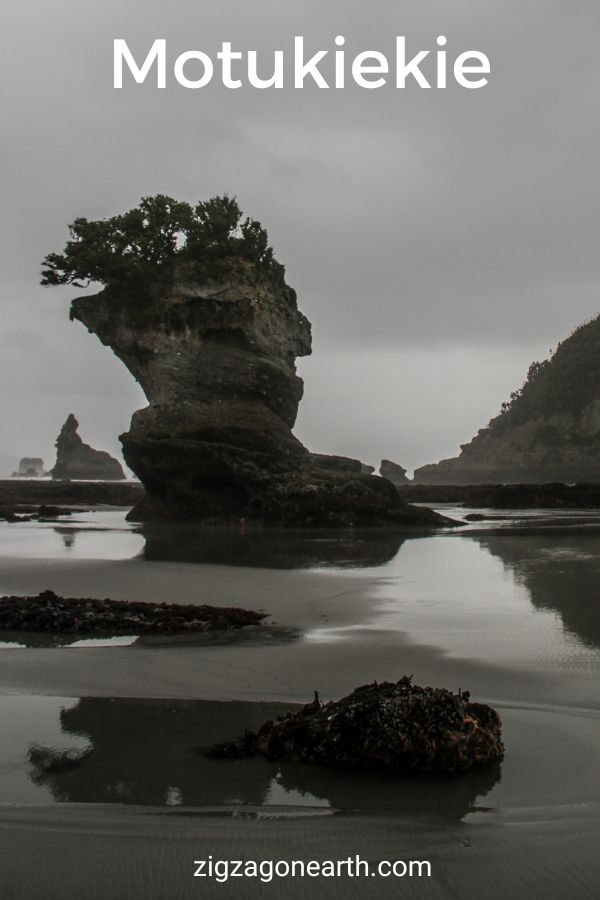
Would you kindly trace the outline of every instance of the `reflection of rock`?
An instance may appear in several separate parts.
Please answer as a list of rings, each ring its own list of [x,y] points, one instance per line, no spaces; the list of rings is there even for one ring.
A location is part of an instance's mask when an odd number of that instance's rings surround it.
[[[271,760],[283,759],[321,764],[349,769],[397,773],[430,772],[454,773],[501,760],[504,752],[499,715],[491,707],[469,702],[468,693],[455,695],[444,689],[418,687],[405,676],[396,683],[387,682],[362,686],[338,701],[321,704],[316,694],[313,702],[275,721],[268,721],[255,733],[248,731],[237,742],[216,746],[211,753],[220,758],[238,758],[260,754]]]
[[[532,604],[536,609],[547,610],[558,613],[566,630],[572,633],[590,647],[600,648],[600,605],[598,601],[598,586],[600,578],[600,559],[598,555],[598,533],[586,534],[571,534],[566,530],[561,532],[555,543],[549,533],[514,535],[491,534],[475,538],[479,544],[501,560],[504,566],[513,571],[517,580],[527,588]]]
[[[15,474],[20,477],[44,477],[45,471],[43,459],[39,458],[33,458],[25,457],[20,460],[17,472]]]
[[[476,808],[476,801],[490,792],[501,781],[501,763],[495,762],[450,776],[438,776],[432,779],[397,776],[391,779],[388,773],[369,772],[365,773],[352,772],[350,779],[347,771],[309,764],[298,765],[293,763],[280,761],[278,765],[277,782],[284,790],[325,799],[333,808],[359,810],[387,809],[399,813],[431,814],[446,821],[459,821]]]
[[[267,801],[286,804],[286,791],[293,792],[290,801],[310,805],[331,805],[338,809],[386,809],[394,812],[428,814],[445,820],[458,821],[473,808],[478,797],[488,793],[501,778],[498,764],[447,778],[440,777],[433,780],[395,778],[374,774],[352,774],[315,766],[281,762],[273,764],[261,758],[238,761],[235,765],[209,758],[198,750],[229,739],[243,727],[257,728],[266,718],[274,718],[290,708],[281,704],[193,701],[172,701],[84,698],[72,708],[61,711],[60,722],[64,736],[58,749],[45,748],[32,759],[31,779],[37,784],[47,786],[56,800],[67,802],[127,803],[161,805],[176,802],[190,806],[259,805]],[[69,734],[78,741],[88,740],[89,750],[77,747],[69,755],[82,763],[71,768],[61,767]]]
[[[71,549],[74,547],[76,539],[76,533],[75,529],[59,528],[54,528],[54,532],[58,534],[62,537],[63,544],[66,549]]]
[[[93,751],[90,747],[84,750],[76,749],[54,751],[50,748],[33,745],[28,752],[28,760],[36,771],[38,779],[43,779],[44,775],[52,773],[62,773],[81,766]]]
[[[380,475],[390,480],[395,485],[409,484],[409,481],[406,476],[406,469],[400,465],[392,461],[386,459],[382,459],[380,467]]]
[[[56,441],[57,455],[56,463],[51,473],[54,479],[86,479],[111,481],[124,479],[125,475],[119,462],[104,451],[96,450],[83,442],[77,431],[78,423],[74,415],[70,414],[64,424]]]
[[[358,460],[341,465],[333,458],[313,458],[292,433],[304,385],[296,373],[295,358],[311,354],[310,324],[297,308],[296,295],[280,275],[266,275],[251,262],[231,255],[214,263],[210,279],[193,263],[180,264],[169,284],[155,284],[141,295],[116,287],[72,301],[71,317],[82,322],[117,354],[142,387],[150,404],[133,415],[129,432],[121,436],[125,460],[146,486],[146,496],[131,516],[140,520],[187,519],[224,524],[252,518],[270,524],[301,527],[403,524],[443,525],[431,511],[406,507],[388,481],[362,475]]]
[[[148,560],[173,561],[249,566],[286,569],[316,566],[357,567],[384,565],[396,555],[408,535],[391,529],[360,529],[346,530],[322,529],[304,530],[247,528],[242,531],[230,529],[208,529],[204,527],[171,523],[146,523],[141,530],[145,538],[144,558]]]

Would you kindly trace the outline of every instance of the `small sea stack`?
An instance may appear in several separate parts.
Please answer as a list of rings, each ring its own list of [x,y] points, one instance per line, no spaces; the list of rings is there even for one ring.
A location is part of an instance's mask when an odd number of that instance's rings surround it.
[[[56,463],[51,473],[53,479],[62,480],[98,480],[113,481],[125,479],[125,474],[120,463],[107,452],[95,449],[84,442],[78,433],[79,424],[74,415],[70,414],[67,418],[56,441],[57,457]]]

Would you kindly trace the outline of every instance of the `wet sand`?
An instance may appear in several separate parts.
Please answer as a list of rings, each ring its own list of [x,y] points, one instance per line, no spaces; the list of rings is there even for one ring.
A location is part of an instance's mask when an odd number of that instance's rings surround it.
[[[467,689],[481,701],[551,702],[586,707],[598,704],[597,672],[584,669],[565,678],[561,670],[522,665],[495,665],[482,658],[451,658],[441,647],[425,643],[416,635],[383,627],[381,589],[386,587],[386,576],[348,571],[279,570],[170,563],[151,564],[141,560],[113,561],[9,560],[2,560],[0,592],[24,595],[48,586],[67,597],[92,591],[99,597],[235,606],[269,611],[267,623],[224,644],[210,639],[177,644],[155,642],[128,647],[3,649],[0,653],[0,690],[75,696],[157,697],[308,702],[317,688],[323,698],[335,698],[370,680],[396,680],[404,674],[413,674],[416,682]]]
[[[287,570],[131,559],[3,558],[0,562],[0,592],[26,595],[49,587],[67,596],[90,594],[125,599],[222,604],[265,609],[272,615],[267,624],[228,641],[138,643],[127,646],[0,649],[0,692],[8,705],[26,697],[41,710],[59,696],[77,709],[65,717],[81,740],[92,735],[97,760],[77,776],[40,777],[40,786],[58,793],[43,800],[17,792],[17,768],[31,782],[24,759],[0,758],[3,804],[0,808],[0,895],[21,900],[124,897],[147,900],[204,896],[369,897],[443,897],[586,898],[594,896],[600,872],[596,848],[600,837],[600,703],[595,619],[579,616],[576,600],[597,585],[594,536],[566,545],[562,537],[536,538],[521,552],[522,543],[508,534],[503,542],[476,534],[471,538],[432,538],[403,547],[394,565],[363,569]],[[122,725],[111,726],[110,704],[131,704],[123,715],[133,723],[155,720],[138,704],[181,700],[202,701],[202,707],[179,710],[182,716],[222,738],[234,737],[266,711],[255,704],[305,702],[317,688],[324,699],[342,695],[361,682],[398,678],[406,672],[418,682],[471,690],[472,698],[497,705],[504,719],[507,756],[498,773],[468,778],[450,788],[430,783],[407,787],[304,767],[227,769],[222,776],[199,757],[189,759],[164,773],[163,795],[144,788],[143,775],[167,763],[170,752],[146,734],[147,758],[134,740],[128,750]],[[432,879],[287,879],[268,885],[253,879],[222,884],[193,878],[193,859],[210,855],[221,858],[340,859],[360,853],[365,859],[431,859]],[[137,784],[146,806],[106,804],[107,784]],[[435,551],[440,569],[435,589],[426,586],[428,553]],[[447,592],[449,608],[433,606],[437,590]],[[459,603],[462,590],[473,595],[466,610]],[[0,722],[11,725],[0,696]],[[169,786],[179,791],[172,809],[169,804]],[[583,573],[574,592],[570,571]],[[496,608],[488,635],[481,626]],[[240,787],[232,803],[225,787]],[[561,606],[566,584],[573,599]],[[178,743],[191,746],[198,741],[189,735]],[[518,630],[526,636],[525,649],[519,647]],[[155,733],[170,733],[157,719]],[[539,577],[549,559],[549,579]]]

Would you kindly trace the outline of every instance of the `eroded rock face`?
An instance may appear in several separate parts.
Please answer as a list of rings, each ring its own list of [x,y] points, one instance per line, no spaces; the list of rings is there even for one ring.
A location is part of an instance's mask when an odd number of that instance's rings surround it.
[[[504,754],[500,718],[495,710],[483,704],[470,703],[468,692],[456,695],[445,689],[415,686],[407,676],[395,683],[387,682],[362,686],[338,701],[321,704],[317,697],[298,712],[291,712],[275,721],[268,721],[256,733],[248,732],[240,740],[213,748],[212,755],[219,758],[236,758],[261,754],[270,759],[286,759],[360,770],[406,774],[416,772],[454,773],[501,760]]]
[[[124,479],[125,475],[119,462],[106,452],[97,450],[85,444],[78,433],[78,422],[74,415],[70,414],[63,426],[56,442],[57,454],[56,463],[51,473],[53,478],[59,480],[81,479],[100,480],[108,480],[112,481]]]
[[[440,522],[428,511],[414,511],[399,500],[390,482],[361,475],[359,461],[313,458],[292,432],[304,386],[295,369],[295,358],[311,353],[310,322],[298,311],[295,292],[280,277],[261,274],[251,262],[235,259],[222,261],[207,280],[191,263],[180,264],[170,282],[137,294],[114,289],[74,300],[70,316],[82,322],[125,363],[145,392],[150,405],[134,414],[129,431],[121,436],[124,458],[146,487],[146,498],[131,515],[142,520],[169,518],[225,523],[256,519],[269,524],[310,525],[386,524],[408,520],[416,524]]]

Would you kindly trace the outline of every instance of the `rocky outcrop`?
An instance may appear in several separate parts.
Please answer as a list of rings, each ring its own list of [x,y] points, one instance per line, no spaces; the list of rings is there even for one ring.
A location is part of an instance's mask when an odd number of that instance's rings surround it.
[[[417,469],[414,474],[415,482],[430,484],[488,484],[497,483],[600,482],[600,317],[582,326],[560,344],[549,360],[531,365],[524,386],[512,394],[500,413],[468,443],[462,445],[459,456]]]
[[[416,772],[460,772],[502,759],[504,751],[501,735],[501,721],[496,711],[489,706],[469,702],[469,692],[455,694],[444,689],[414,686],[408,676],[395,683],[386,682],[364,685],[338,701],[322,704],[317,697],[298,712],[291,712],[275,721],[268,721],[255,733],[247,731],[241,740],[215,747],[211,754],[219,758],[237,758],[261,754],[272,760],[292,760],[360,770],[406,774]]]
[[[57,455],[56,463],[51,473],[53,479],[62,480],[101,480],[112,481],[124,479],[125,475],[120,463],[105,451],[99,451],[84,443],[78,433],[78,422],[74,415],[70,414],[64,424],[56,441]]]
[[[39,458],[33,458],[25,457],[20,460],[18,468],[15,474],[16,477],[42,477],[45,473],[45,469],[43,459]]]
[[[34,596],[0,596],[0,631],[23,632],[45,632],[75,635],[128,635],[151,634],[183,634],[240,628],[259,624],[267,615],[263,613],[232,607],[218,607],[193,604],[189,605],[88,598],[62,598],[50,590],[45,590]]]
[[[409,480],[406,476],[406,469],[394,462],[386,459],[382,459],[380,467],[380,475],[390,480],[395,485],[409,484]]]
[[[356,459],[342,456],[311,453],[310,457],[312,464],[327,470],[354,474],[370,475],[375,471],[373,466],[368,465]]]
[[[140,520],[179,519],[226,523],[255,519],[268,524],[304,526],[411,524],[434,525],[444,521],[429,510],[418,510],[403,503],[388,480],[362,475],[359,461],[311,455],[292,432],[304,386],[295,369],[295,358],[311,353],[311,333],[309,321],[298,311],[295,293],[278,273],[266,273],[245,259],[233,256],[215,262],[209,276],[190,262],[180,263],[169,280],[140,291],[111,287],[96,295],[73,300],[70,317],[81,322],[122,360],[145,392],[149,405],[134,414],[129,431],[121,436],[125,460],[146,487],[146,497],[131,516]]]

